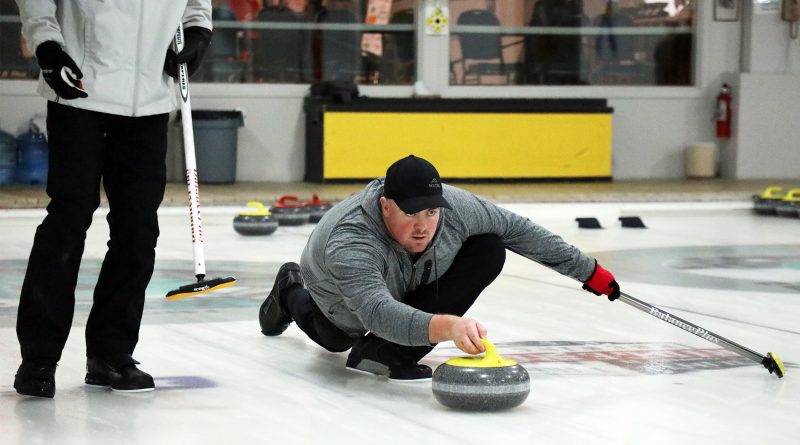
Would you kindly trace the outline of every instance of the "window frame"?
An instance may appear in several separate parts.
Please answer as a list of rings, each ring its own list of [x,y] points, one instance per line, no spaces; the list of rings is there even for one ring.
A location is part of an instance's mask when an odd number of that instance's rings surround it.
[[[703,91],[711,76],[707,68],[706,42],[703,37],[708,25],[706,21],[712,11],[710,2],[698,2],[694,5],[692,66],[694,86],[664,86],[576,85],[572,86],[552,85],[450,85],[450,33],[430,36],[426,32],[426,5],[435,3],[446,6],[450,3],[446,0],[421,0],[415,4],[415,23],[417,59],[416,66],[416,80],[432,95],[444,98],[502,98],[506,97],[525,98],[597,98],[618,99],[635,98],[639,99],[656,98],[698,98],[704,95]],[[237,97],[258,98],[301,98],[307,95],[310,84],[260,83],[193,83],[192,88],[195,95],[211,98],[233,98]],[[414,97],[416,87],[408,85],[372,85],[360,84],[359,89],[363,95],[377,97]],[[0,95],[9,96],[36,94],[36,80],[12,79],[0,79]]]

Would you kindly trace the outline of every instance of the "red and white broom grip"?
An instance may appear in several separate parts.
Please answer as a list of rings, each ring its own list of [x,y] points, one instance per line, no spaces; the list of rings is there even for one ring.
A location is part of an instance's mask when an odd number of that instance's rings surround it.
[[[200,212],[200,203],[194,140],[187,66],[185,62],[178,66],[179,76],[179,84],[181,96],[181,114],[184,146],[186,174],[189,197],[190,220],[192,235],[195,274],[200,282],[206,274],[203,245],[203,233]],[[174,41],[176,54],[180,53],[184,45],[183,28],[180,23]]]

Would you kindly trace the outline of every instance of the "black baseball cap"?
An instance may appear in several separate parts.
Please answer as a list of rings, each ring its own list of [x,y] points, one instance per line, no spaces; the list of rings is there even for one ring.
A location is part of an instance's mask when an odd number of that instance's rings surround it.
[[[442,195],[442,183],[438,172],[432,164],[425,160],[414,155],[410,155],[397,161],[387,169],[384,185],[384,196],[395,201],[399,208],[409,215],[431,208],[452,208]]]

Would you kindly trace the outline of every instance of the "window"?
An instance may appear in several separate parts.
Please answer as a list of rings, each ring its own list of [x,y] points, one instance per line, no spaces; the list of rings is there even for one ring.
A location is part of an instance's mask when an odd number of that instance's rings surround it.
[[[14,0],[0,0],[0,79],[32,79],[38,77],[39,70],[33,55],[29,53],[21,35],[21,24],[18,9]]]
[[[309,83],[320,80],[351,80],[362,84],[409,85],[414,83],[416,76],[416,50],[414,16],[415,0],[214,0],[212,12],[214,27],[212,43],[198,72],[192,77],[192,81],[222,83]],[[0,0],[0,78],[32,79],[38,76],[38,65],[21,43],[19,14],[14,0]]]
[[[451,32],[450,85],[486,84],[515,85],[661,85],[692,86],[693,8],[692,0],[654,1],[631,0],[461,0],[450,2]]]
[[[558,85],[693,86],[695,35],[692,0],[441,0],[450,7],[450,50],[449,77],[451,85]],[[284,83],[305,84],[323,80],[352,80],[359,84],[382,85],[411,85],[416,81],[417,68],[415,12],[416,0],[214,0],[212,4],[215,30],[204,62],[192,79],[196,82],[229,83]],[[0,0],[0,78],[29,79],[38,77],[38,67],[21,42],[18,11],[14,0]],[[420,36],[429,40],[441,37]]]
[[[416,74],[416,46],[414,38],[414,0],[257,0],[229,0],[225,2],[214,2],[213,17],[215,29],[211,46],[201,69],[192,80],[209,82],[258,83],[309,83],[321,80],[353,81],[363,84],[413,84]]]

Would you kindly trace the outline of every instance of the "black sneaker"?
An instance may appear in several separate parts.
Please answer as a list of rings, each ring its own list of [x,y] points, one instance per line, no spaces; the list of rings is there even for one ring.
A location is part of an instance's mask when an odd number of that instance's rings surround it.
[[[87,385],[94,386],[111,387],[112,390],[119,392],[140,392],[151,391],[155,389],[154,382],[152,376],[145,372],[140,370],[135,366],[140,363],[127,354],[116,354],[109,357],[101,358],[97,357],[87,358],[87,370],[85,381]]]
[[[55,393],[55,378],[56,362],[51,360],[28,360],[24,359],[16,372],[14,383],[14,387],[19,394],[40,397],[53,398]]]
[[[300,267],[297,263],[289,262],[281,266],[277,274],[274,285],[268,296],[262,304],[259,311],[259,321],[262,333],[267,336],[277,336],[284,332],[292,322],[292,318],[280,302],[280,293],[290,287],[296,284],[304,285],[300,271]]]
[[[408,357],[403,347],[380,338],[371,333],[356,341],[348,357],[346,364],[347,369],[379,375],[385,375],[393,382],[418,382],[432,380],[432,369],[425,365],[418,364],[412,359]]]

